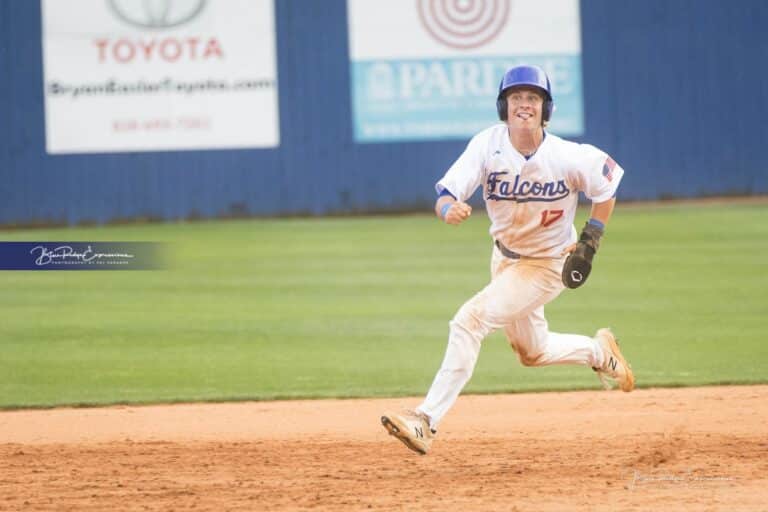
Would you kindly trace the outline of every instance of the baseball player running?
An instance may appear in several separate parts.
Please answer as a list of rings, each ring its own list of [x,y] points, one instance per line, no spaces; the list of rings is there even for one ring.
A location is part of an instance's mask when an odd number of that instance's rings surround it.
[[[544,130],[554,109],[549,79],[543,70],[534,66],[518,66],[508,70],[501,80],[497,101],[500,122],[474,136],[463,153],[436,185],[438,196],[434,211],[446,224],[459,225],[471,215],[473,209],[465,202],[481,184],[486,207],[491,222],[490,233],[493,240],[490,283],[462,306],[451,321],[447,348],[443,362],[424,400],[415,410],[381,416],[381,422],[388,432],[417,453],[427,454],[440,423],[472,375],[483,339],[496,329],[502,329],[522,364],[529,367],[562,364],[583,365],[594,369],[608,390],[614,381],[625,393],[633,390],[635,383],[631,368],[622,355],[613,333],[607,328],[598,330],[594,337],[550,332],[544,314],[544,305],[555,299],[565,287],[576,288],[584,284],[615,204],[615,196],[624,171],[610,156],[593,146],[566,141]],[[580,190],[592,201],[591,215],[578,238],[573,224]]]

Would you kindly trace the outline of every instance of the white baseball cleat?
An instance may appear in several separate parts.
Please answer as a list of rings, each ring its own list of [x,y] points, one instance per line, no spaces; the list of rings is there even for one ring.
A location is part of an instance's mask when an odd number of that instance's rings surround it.
[[[610,379],[618,383],[620,389],[625,392],[629,392],[633,390],[635,386],[635,379],[632,369],[623,356],[621,352],[617,340],[609,328],[598,329],[595,339],[602,347],[604,354],[604,362],[602,368],[594,368],[604,387],[609,390],[613,388]]]
[[[431,429],[429,425],[429,418],[423,413],[412,410],[406,410],[399,414],[385,413],[381,418],[381,423],[385,427],[389,434],[394,436],[402,442],[410,449],[423,455],[425,455],[429,450],[436,432]]]

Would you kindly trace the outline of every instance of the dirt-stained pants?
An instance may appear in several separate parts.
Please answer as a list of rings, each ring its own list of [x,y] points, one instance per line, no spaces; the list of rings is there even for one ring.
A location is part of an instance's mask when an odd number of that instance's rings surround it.
[[[497,329],[504,329],[509,342],[524,366],[541,366],[557,364],[575,364],[596,367],[602,366],[603,354],[601,346],[592,338],[583,335],[551,333],[544,315],[544,305],[555,299],[565,289],[560,277],[564,260],[559,258],[507,258],[494,246],[491,264],[492,281],[461,307],[450,323],[448,344],[443,362],[424,401],[417,409],[430,416],[432,428],[436,428],[472,375],[483,339]]]

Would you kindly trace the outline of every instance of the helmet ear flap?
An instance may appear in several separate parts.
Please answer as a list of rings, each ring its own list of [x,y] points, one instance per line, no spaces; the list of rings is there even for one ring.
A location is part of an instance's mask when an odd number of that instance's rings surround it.
[[[501,121],[507,121],[507,102],[506,97],[504,93],[504,80],[503,76],[499,84],[499,90],[496,103],[497,111],[498,116]]]
[[[552,100],[544,100],[542,111],[542,119],[545,123],[549,121],[554,109],[554,104]]]
[[[498,116],[501,121],[506,121],[508,116],[507,107],[507,101],[505,97],[501,97],[503,98],[498,98],[496,103]]]

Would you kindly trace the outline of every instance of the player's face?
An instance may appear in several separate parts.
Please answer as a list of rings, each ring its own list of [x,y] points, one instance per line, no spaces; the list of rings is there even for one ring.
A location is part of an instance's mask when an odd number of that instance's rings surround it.
[[[544,98],[543,94],[536,88],[522,86],[513,88],[507,93],[507,97],[508,121],[510,126],[530,129],[542,126],[542,114]]]

